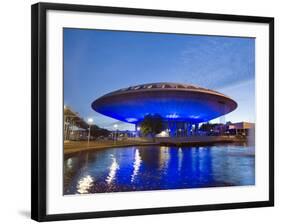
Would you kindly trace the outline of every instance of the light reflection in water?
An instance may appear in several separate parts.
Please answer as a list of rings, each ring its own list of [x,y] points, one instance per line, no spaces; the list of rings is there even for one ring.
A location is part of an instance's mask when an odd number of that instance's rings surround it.
[[[198,163],[199,172],[202,173],[204,172],[205,168],[204,166],[207,161],[205,160],[207,159],[202,159],[207,157],[203,156],[206,154],[207,148],[199,147],[198,150],[199,154],[198,152],[199,160],[199,165]]]
[[[93,186],[93,179],[90,175],[86,175],[88,176],[81,178],[78,182],[77,188],[77,192],[81,194],[85,194],[89,193],[89,189]]]
[[[209,187],[232,186],[255,185],[255,151],[254,146],[236,145],[228,145],[219,145],[199,147],[173,147],[147,146],[114,148],[84,153],[75,154],[65,159],[64,164],[64,194],[117,192],[170,189],[194,188]]]
[[[183,157],[183,153],[181,147],[179,147],[178,152],[178,171],[180,171],[182,166]]]
[[[162,171],[166,172],[169,164],[170,156],[169,149],[171,148],[164,146],[160,146],[160,170],[164,170]]]
[[[131,177],[131,182],[134,182],[135,178],[137,175],[139,171],[140,166],[142,162],[142,160],[138,149],[136,149],[135,153],[135,157],[133,166],[134,170],[133,168],[133,173]]]
[[[73,165],[73,163],[72,158],[68,158],[70,159],[67,159],[67,168],[72,169]]]
[[[109,169],[109,173],[106,179],[106,181],[108,184],[113,183],[111,182],[115,179],[116,173],[119,168],[119,166],[116,160],[116,158],[112,158],[112,163]]]

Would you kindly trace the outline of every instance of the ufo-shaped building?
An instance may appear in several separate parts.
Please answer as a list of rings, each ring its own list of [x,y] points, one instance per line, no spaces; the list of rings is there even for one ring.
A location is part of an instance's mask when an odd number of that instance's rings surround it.
[[[92,104],[92,108],[96,111],[102,114],[118,120],[134,124],[138,126],[145,116],[149,114],[151,115],[156,114],[161,116],[165,122],[165,127],[170,133],[172,136],[179,128],[184,133],[188,135],[190,129],[194,124],[197,128],[199,123],[208,121],[217,118],[230,112],[237,108],[237,103],[232,99],[216,91],[192,85],[176,83],[151,83],[147,84],[137,85],[111,92],[95,100]]]

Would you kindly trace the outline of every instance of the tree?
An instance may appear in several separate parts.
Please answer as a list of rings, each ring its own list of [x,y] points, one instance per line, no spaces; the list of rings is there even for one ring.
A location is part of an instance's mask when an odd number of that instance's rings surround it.
[[[110,131],[106,129],[100,128],[100,127],[96,125],[92,125],[91,130],[91,136],[93,136],[95,138],[102,136],[103,137],[107,137],[110,133]]]
[[[204,131],[209,132],[217,126],[217,124],[212,124],[208,122],[207,123],[203,123],[200,128],[201,131]]]
[[[153,138],[154,139],[156,134],[160,133],[163,129],[163,121],[161,116],[157,114],[154,115],[150,114],[148,115],[146,115],[140,125],[141,131],[145,136],[151,135]]]

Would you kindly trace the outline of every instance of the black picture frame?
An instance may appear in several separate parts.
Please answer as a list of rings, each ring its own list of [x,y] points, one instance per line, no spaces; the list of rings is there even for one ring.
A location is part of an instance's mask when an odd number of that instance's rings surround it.
[[[32,178],[31,183],[31,218],[38,221],[47,221],[77,219],[125,216],[153,214],[185,212],[245,208],[274,206],[274,18],[266,17],[231,15],[174,11],[154,10],[148,9],[126,8],[82,5],[65,4],[43,3],[32,4],[31,22],[32,28],[31,32],[32,40],[31,56],[32,62],[31,66],[32,84],[32,103],[31,107],[32,135],[31,144],[32,142],[31,169]],[[46,72],[47,68],[46,59],[46,12],[49,10],[58,10],[82,12],[95,12],[119,14],[131,15],[154,16],[181,18],[191,18],[196,19],[249,22],[269,24],[269,193],[269,201],[263,201],[236,203],[214,204],[189,206],[166,207],[139,209],[76,213],[48,215],[46,212],[46,148],[46,130],[47,126],[46,117]]]

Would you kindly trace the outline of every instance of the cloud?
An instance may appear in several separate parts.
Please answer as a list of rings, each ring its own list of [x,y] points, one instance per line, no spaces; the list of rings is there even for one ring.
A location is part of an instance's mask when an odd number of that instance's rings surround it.
[[[214,89],[252,79],[254,78],[254,67],[255,63],[254,50],[254,39],[246,38],[210,37],[212,38],[200,38],[189,40],[186,44],[185,48],[180,52],[179,68],[176,69],[181,72],[185,82],[191,83]]]

